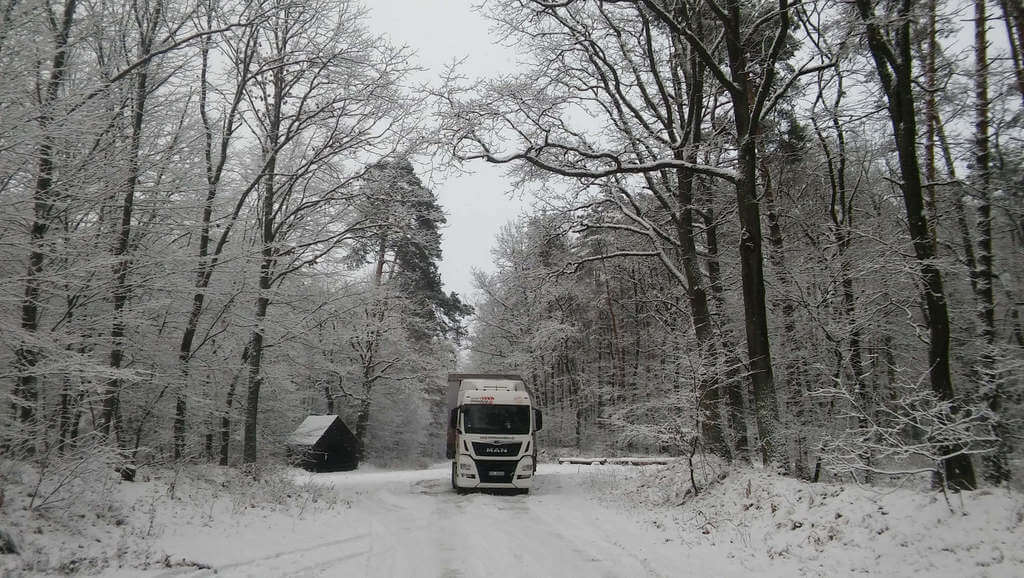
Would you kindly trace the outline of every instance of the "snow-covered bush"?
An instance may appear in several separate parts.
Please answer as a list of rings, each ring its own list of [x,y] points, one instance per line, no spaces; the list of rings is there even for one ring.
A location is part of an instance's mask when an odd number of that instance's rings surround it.
[[[830,400],[837,409],[835,427],[824,434],[821,444],[820,465],[835,475],[850,476],[859,481],[881,481],[928,473],[941,475],[940,460],[956,454],[982,454],[991,450],[997,441],[990,412],[978,404],[963,400],[943,403],[934,393],[915,384],[906,384],[902,386],[892,386],[892,392],[888,399],[878,400],[874,407],[865,407],[861,397],[846,390],[834,389],[817,392],[817,396]]]

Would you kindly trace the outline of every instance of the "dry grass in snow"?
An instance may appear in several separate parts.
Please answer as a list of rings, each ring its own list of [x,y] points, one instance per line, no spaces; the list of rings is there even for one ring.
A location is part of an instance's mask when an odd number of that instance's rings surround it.
[[[0,576],[75,574],[130,576],[198,571],[242,574],[256,570],[286,576],[291,563],[304,563],[326,576],[365,557],[363,568],[384,564],[378,575],[387,575],[387,568],[418,568],[431,575],[421,558],[393,559],[392,551],[420,557],[454,528],[438,533],[456,515],[469,535],[493,535],[502,520],[515,530],[520,549],[533,547],[528,534],[547,532],[554,538],[612,555],[604,541],[618,537],[622,550],[654,575],[854,576],[1024,576],[1024,499],[1018,491],[987,489],[949,496],[929,490],[926,485],[881,488],[832,483],[811,484],[759,470],[704,463],[693,473],[703,489],[693,496],[687,462],[645,466],[540,464],[538,485],[530,496],[457,496],[449,489],[445,464],[418,471],[371,470],[314,476],[294,470],[270,469],[244,474],[234,469],[200,466],[141,473],[141,481],[122,483],[110,467],[77,471],[41,505],[29,506],[40,472],[23,464],[0,460],[0,478],[6,499],[0,508],[0,530],[15,536],[21,555],[0,555]],[[560,528],[539,527],[545,518],[564,520],[568,508],[577,525]],[[611,535],[603,535],[604,520],[617,520]],[[446,545],[455,560],[465,562],[454,543]],[[357,547],[367,552],[340,552],[339,548]]]
[[[690,550],[710,550],[737,561],[757,575],[803,576],[1024,576],[1024,498],[1014,490],[990,489],[947,495],[921,487],[875,487],[830,483],[812,484],[750,468],[713,468],[702,472],[708,484],[696,498],[692,494],[689,469],[683,461],[667,466],[652,466],[639,469],[608,466],[585,466],[585,481],[598,497],[615,498],[635,516],[661,529],[667,538]]]
[[[32,497],[39,483],[40,469],[20,463],[0,460],[0,484],[6,497],[0,509],[0,529],[14,539],[19,555],[0,555],[0,576],[41,575],[104,575],[127,569],[191,566],[202,566],[192,560],[172,557],[154,547],[154,543],[167,533],[190,532],[189,528],[245,526],[275,515],[287,519],[300,519],[306,515],[346,507],[345,501],[327,487],[296,482],[290,470],[270,468],[246,474],[234,469],[211,466],[192,466],[181,469],[142,470],[139,481],[125,483],[110,466],[76,470],[74,476],[63,476],[60,488],[43,503]],[[51,482],[44,471],[42,488]]]

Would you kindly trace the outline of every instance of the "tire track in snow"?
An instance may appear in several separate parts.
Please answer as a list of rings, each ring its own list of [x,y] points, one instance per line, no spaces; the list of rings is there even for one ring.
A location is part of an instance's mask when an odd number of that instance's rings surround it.
[[[559,492],[559,481],[551,480],[550,494],[543,479],[539,479],[533,496],[517,496],[476,493],[459,496],[449,490],[437,496],[434,518],[445,521],[439,532],[439,574],[429,574],[436,576],[483,576],[493,574],[496,568],[507,569],[514,568],[526,575],[661,576],[646,560],[612,542],[601,532],[600,541],[590,542],[595,536],[594,521],[584,514],[588,510]]]
[[[580,489],[579,472],[544,467],[530,496],[478,493],[459,495],[449,488],[447,471],[437,470],[416,474],[416,480],[406,473],[354,475],[339,480],[326,477],[321,480],[345,495],[349,508],[339,516],[308,522],[296,533],[281,532],[281,541],[269,542],[264,554],[225,551],[209,569],[177,568],[158,575],[165,577],[286,577],[349,576],[364,578],[388,578],[409,576],[449,578],[516,575],[621,577],[707,575],[687,565],[685,549],[667,546],[643,526]],[[227,546],[242,544],[240,536],[210,537]],[[312,544],[312,540],[330,533],[346,537]],[[249,559],[234,561],[232,553]]]
[[[531,515],[536,516],[540,526],[561,529],[557,534],[587,566],[589,571],[601,571],[603,576],[666,576],[654,567],[643,555],[628,548],[615,538],[615,532],[609,532],[604,524],[596,520],[586,518],[571,508],[566,509],[532,508]],[[579,536],[599,537],[601,542],[588,542],[580,539]],[[623,574],[630,562],[633,566],[627,574]],[[636,574],[636,568],[642,569],[643,574]],[[596,535],[595,528],[600,528],[600,536]]]
[[[370,532],[317,544],[306,547],[277,552],[263,556],[193,571],[185,569],[159,574],[157,578],[167,578],[185,576],[196,578],[208,576],[268,576],[267,563],[284,562],[294,556],[302,556],[294,563],[282,568],[282,575],[299,576],[318,569],[325,569],[338,563],[365,555],[369,552],[369,548],[346,553],[340,556],[333,555],[327,559],[320,558],[316,563],[304,566],[301,565],[302,558],[324,549],[346,545],[371,538]]]

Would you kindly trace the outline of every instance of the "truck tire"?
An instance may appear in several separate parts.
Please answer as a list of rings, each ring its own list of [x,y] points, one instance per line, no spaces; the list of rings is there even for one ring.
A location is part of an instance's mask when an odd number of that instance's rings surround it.
[[[460,489],[457,484],[456,465],[453,461],[451,471],[451,483],[452,487],[456,492],[460,492]]]

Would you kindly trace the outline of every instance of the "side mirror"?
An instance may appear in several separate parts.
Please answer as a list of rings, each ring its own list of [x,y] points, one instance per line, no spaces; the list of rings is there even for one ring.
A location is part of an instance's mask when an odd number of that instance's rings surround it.
[[[458,407],[451,410],[449,418],[449,427],[453,429],[457,429],[458,419]]]
[[[543,421],[542,412],[538,409],[534,408],[535,430],[538,431],[542,429],[543,425]]]

